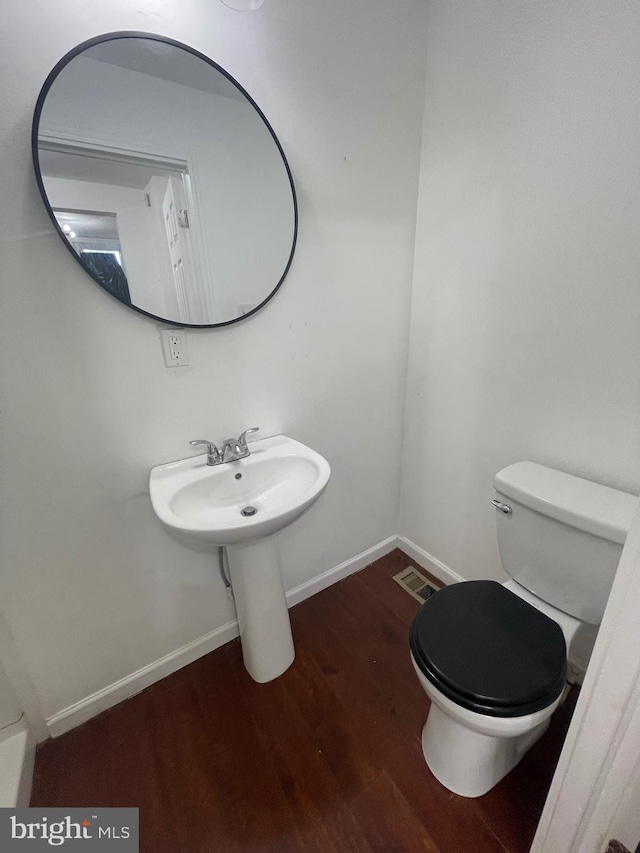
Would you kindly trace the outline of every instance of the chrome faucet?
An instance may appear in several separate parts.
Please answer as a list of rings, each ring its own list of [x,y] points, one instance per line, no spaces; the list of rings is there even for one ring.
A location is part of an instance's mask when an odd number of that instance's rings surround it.
[[[214,466],[238,460],[250,456],[250,451],[246,441],[247,435],[257,432],[259,428],[256,427],[245,430],[237,439],[231,438],[225,440],[222,444],[220,449],[212,442],[205,440],[198,440],[190,441],[190,445],[194,446],[203,445],[207,446],[207,466]]]
[[[259,428],[256,427],[245,430],[237,439],[231,438],[227,439],[223,442],[220,450],[221,462],[225,463],[239,460],[250,455],[250,451],[246,441],[246,435],[257,432]]]

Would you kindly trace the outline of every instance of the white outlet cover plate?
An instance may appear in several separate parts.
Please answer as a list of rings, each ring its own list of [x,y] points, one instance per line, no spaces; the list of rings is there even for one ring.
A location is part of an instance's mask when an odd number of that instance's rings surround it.
[[[160,329],[161,334],[165,364],[167,368],[189,366],[189,358],[186,331],[184,328],[172,328],[170,329]]]

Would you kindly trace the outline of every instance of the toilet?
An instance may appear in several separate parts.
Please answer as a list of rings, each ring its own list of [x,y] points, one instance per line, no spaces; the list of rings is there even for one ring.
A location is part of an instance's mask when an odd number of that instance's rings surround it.
[[[572,645],[581,626],[600,623],[638,497],[530,462],[518,462],[500,471],[494,479],[497,535],[502,566],[511,579],[502,584],[491,580],[467,581],[445,587],[427,600],[418,612],[409,630],[412,663],[431,704],[422,735],[423,754],[431,771],[448,790],[466,797],[480,797],[497,784],[518,762],[547,729],[551,715],[562,699]]]

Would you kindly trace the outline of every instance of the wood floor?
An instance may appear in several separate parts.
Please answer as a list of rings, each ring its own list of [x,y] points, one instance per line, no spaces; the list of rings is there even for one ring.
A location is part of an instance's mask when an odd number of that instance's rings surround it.
[[[146,853],[382,853],[524,853],[528,851],[575,702],[574,694],[554,716],[550,729],[509,776],[484,797],[471,801],[448,792],[431,775],[421,753],[420,736],[429,705],[409,662],[408,626],[419,605],[390,578],[411,562],[398,550],[357,574],[296,606],[290,611],[296,647],[296,662],[282,677],[264,686],[254,683],[243,668],[240,641],[234,641],[71,732],[45,744],[38,750],[32,806],[136,806],[140,808],[141,850]]]

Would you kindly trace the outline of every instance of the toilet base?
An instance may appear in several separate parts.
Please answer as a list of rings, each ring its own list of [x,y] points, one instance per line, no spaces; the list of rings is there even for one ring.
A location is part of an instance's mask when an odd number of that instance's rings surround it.
[[[451,791],[462,796],[472,798],[481,796],[490,790],[515,767],[526,752],[545,732],[550,722],[549,716],[530,731],[515,737],[496,737],[475,731],[461,724],[432,701],[427,720],[422,732],[422,748],[427,765],[438,781]]]

